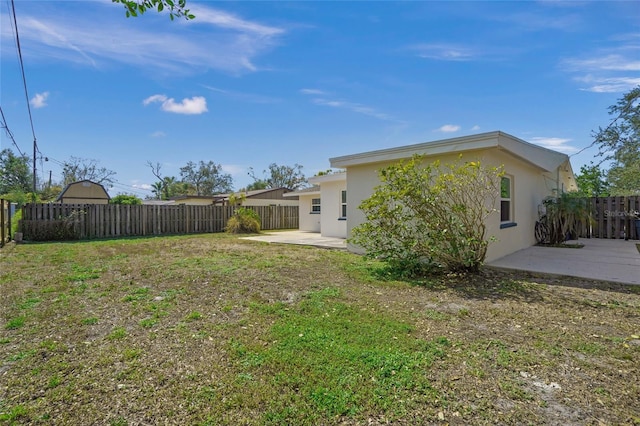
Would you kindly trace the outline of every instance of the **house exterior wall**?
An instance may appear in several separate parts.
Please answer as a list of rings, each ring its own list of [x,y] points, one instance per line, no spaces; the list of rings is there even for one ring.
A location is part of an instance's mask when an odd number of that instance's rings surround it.
[[[180,204],[189,205],[211,205],[215,203],[215,199],[213,197],[209,198],[200,198],[192,197],[194,198],[188,197],[183,198],[175,199],[175,204],[180,205]]]
[[[321,236],[342,238],[346,238],[347,234],[347,219],[341,217],[341,192],[347,189],[346,180],[332,181],[321,183]]]
[[[299,197],[299,230],[310,232],[321,232],[321,213],[312,213],[312,199],[316,198],[320,198],[320,194],[301,194]]]
[[[497,239],[489,245],[486,261],[491,261],[535,244],[534,226],[538,216],[538,207],[547,196],[555,195],[557,177],[560,176],[560,188],[570,188],[572,184],[568,173],[546,172],[502,150],[493,148],[462,153],[462,161],[480,161],[486,165],[499,166],[504,165],[505,174],[512,179],[512,213],[514,226],[501,228],[499,209],[500,209],[500,200],[498,196],[495,207],[497,211],[489,216],[486,223],[486,238],[493,236]],[[364,214],[358,207],[363,200],[372,195],[375,186],[379,185],[378,170],[397,161],[398,160],[352,166],[347,168],[347,213],[348,219],[346,235],[350,235],[353,228],[365,221]],[[425,158],[427,163],[440,160],[442,164],[456,162],[459,158],[459,154],[445,154]],[[362,251],[355,247],[349,247],[355,251]]]
[[[272,205],[283,206],[299,206],[299,200],[287,199],[266,199],[248,198],[243,201],[242,206],[268,206]]]
[[[108,204],[109,200],[109,197],[102,186],[88,181],[81,181],[68,185],[64,192],[59,199],[60,203],[77,204]]]

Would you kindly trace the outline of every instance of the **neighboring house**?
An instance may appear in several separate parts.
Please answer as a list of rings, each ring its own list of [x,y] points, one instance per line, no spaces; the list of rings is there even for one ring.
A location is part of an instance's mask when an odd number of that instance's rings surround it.
[[[169,198],[177,204],[202,205],[209,205],[213,204],[222,205],[229,205],[230,196],[240,197],[244,195],[245,199],[242,203],[243,206],[268,206],[272,205],[291,206],[298,206],[298,199],[295,197],[285,198],[282,196],[292,191],[286,188],[276,188],[272,189],[267,189],[233,193],[234,194],[220,194],[212,196],[206,196],[186,195],[173,197]]]
[[[104,187],[100,184],[87,180],[83,180],[68,184],[55,201],[66,204],[109,204],[110,197]]]
[[[176,201],[172,200],[165,200],[149,199],[145,199],[147,200],[142,200],[142,204],[145,205],[158,205],[156,206],[165,205],[174,205]]]
[[[223,195],[209,196],[187,195],[178,196],[172,197],[165,201],[170,201],[177,205],[181,204],[190,205],[205,205],[220,204],[220,200],[224,197]]]
[[[498,198],[495,208],[499,211],[488,218],[486,235],[495,237],[496,241],[489,245],[486,261],[491,261],[535,244],[534,227],[543,201],[546,197],[577,189],[571,164],[567,155],[532,144],[500,131],[486,133],[330,158],[330,166],[346,170],[345,174],[313,177],[309,181],[320,186],[320,231],[323,236],[348,237],[354,227],[365,221],[364,213],[358,208],[362,201],[372,194],[375,186],[379,185],[378,170],[398,161],[409,159],[416,154],[425,155],[428,163],[439,160],[443,163],[454,163],[462,156],[462,161],[480,160],[484,165],[504,166],[505,175],[501,184],[508,189],[502,198]],[[302,207],[305,196],[301,193],[300,223],[309,210]],[[318,198],[318,193],[311,195]],[[344,229],[338,224],[345,224]]]

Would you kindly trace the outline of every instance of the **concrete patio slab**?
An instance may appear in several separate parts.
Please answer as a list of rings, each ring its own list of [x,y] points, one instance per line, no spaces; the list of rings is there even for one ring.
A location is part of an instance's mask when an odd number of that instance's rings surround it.
[[[598,239],[582,239],[570,243],[584,244],[584,248],[564,248],[533,246],[488,263],[486,266],[566,276],[570,276],[628,284],[640,285],[640,253],[636,246],[640,241],[634,240]]]
[[[634,240],[592,239],[581,239],[572,243],[584,244],[584,248],[562,248],[533,246],[488,263],[487,266],[505,269],[521,270],[529,272],[568,276],[627,284],[640,285],[640,253],[636,247],[640,241]],[[241,238],[250,240],[274,243],[306,245],[325,248],[347,250],[346,240],[341,238],[323,237],[319,233],[299,231],[278,231],[265,233],[263,235]]]
[[[324,237],[319,233],[299,231],[295,231],[282,231],[265,233],[264,235],[248,237],[241,237],[243,239],[273,243],[291,244],[306,245],[324,248],[339,249],[347,250],[346,240],[342,238]]]

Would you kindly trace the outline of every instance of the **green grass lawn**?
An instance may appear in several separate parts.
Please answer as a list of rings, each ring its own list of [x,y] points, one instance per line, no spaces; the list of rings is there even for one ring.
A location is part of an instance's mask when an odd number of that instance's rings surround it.
[[[396,280],[381,264],[344,252],[297,246],[264,244],[217,233],[208,235],[61,243],[8,245],[0,251],[0,424],[92,424],[115,425],[154,424],[204,425],[547,424],[640,424],[640,291],[634,287],[486,270],[479,276],[460,275],[412,281]]]

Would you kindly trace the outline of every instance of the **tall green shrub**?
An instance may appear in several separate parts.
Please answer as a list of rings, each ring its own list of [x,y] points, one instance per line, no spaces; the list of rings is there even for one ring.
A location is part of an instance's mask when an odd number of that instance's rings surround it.
[[[257,212],[249,208],[241,207],[236,210],[234,214],[228,221],[226,227],[226,232],[231,233],[259,233],[260,229],[261,219]]]
[[[486,218],[495,211],[502,168],[484,166],[478,161],[440,165],[438,161],[425,165],[423,157],[415,155],[411,160],[399,162],[379,170],[380,185],[375,188],[372,196],[362,202],[360,208],[365,214],[367,221],[352,230],[351,242],[364,248],[368,256],[384,260],[392,267],[411,275],[441,271],[476,271],[485,259],[489,240],[486,236]]]
[[[560,244],[569,239],[573,239],[577,238],[577,227],[579,223],[588,223],[591,219],[591,213],[588,201],[581,193],[574,192],[563,193],[558,197],[552,197],[545,199],[543,203],[546,209],[546,215],[547,225],[549,232],[549,244]]]

